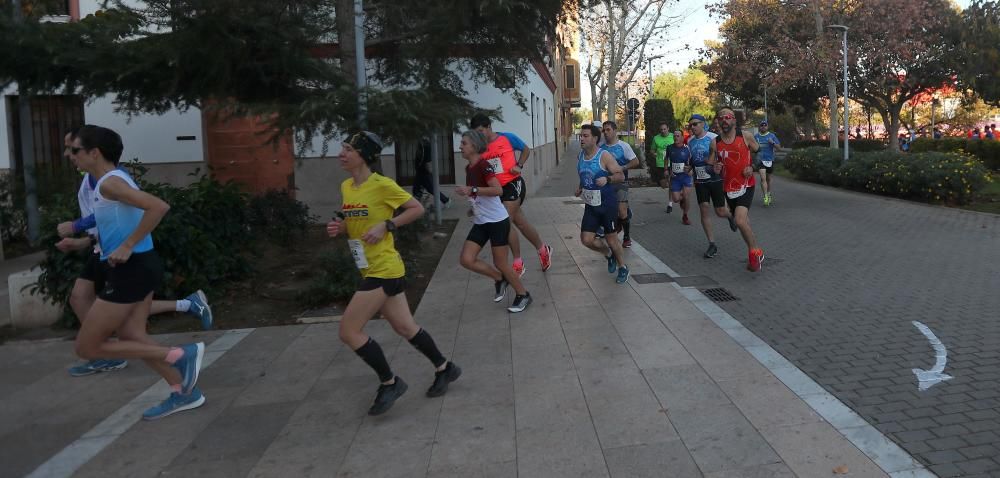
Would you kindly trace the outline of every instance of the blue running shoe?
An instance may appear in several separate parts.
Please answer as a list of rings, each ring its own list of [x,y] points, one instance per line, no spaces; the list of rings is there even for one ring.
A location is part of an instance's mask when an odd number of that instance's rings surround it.
[[[95,359],[80,365],[74,366],[69,369],[69,374],[74,377],[80,377],[105,372],[120,370],[128,366],[127,360],[111,359]]]
[[[606,257],[608,266],[608,272],[611,273],[615,273],[617,269],[617,263],[613,253],[612,254]]]
[[[199,290],[185,298],[186,300],[190,301],[191,305],[187,313],[200,319],[204,330],[210,330],[213,325],[213,313],[206,296],[202,290]]]
[[[621,284],[625,284],[628,280],[630,275],[628,267],[623,266],[618,268],[618,272],[616,280],[616,283]]]
[[[190,393],[186,395],[174,392],[166,399],[158,405],[152,407],[143,412],[143,420],[154,420],[162,418],[178,412],[193,409],[199,407],[205,403],[205,397],[196,386]]]
[[[202,364],[204,353],[204,343],[200,342],[198,343],[181,346],[184,355],[174,363],[172,366],[180,372],[182,380],[182,392],[189,395],[197,382]]]

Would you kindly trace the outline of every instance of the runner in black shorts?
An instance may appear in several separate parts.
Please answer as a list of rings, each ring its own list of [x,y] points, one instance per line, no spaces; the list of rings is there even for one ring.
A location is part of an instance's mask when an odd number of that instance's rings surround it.
[[[693,132],[687,142],[691,153],[691,161],[694,177],[696,197],[699,204],[702,226],[709,244],[704,256],[706,258],[714,257],[718,252],[718,248],[715,243],[711,222],[710,202],[717,216],[726,218],[729,222],[731,230],[736,231],[736,226],[729,210],[726,206],[722,178],[719,173],[721,166],[716,159],[716,145],[715,136],[705,130],[706,119],[702,115],[696,114],[691,117],[688,124]]]
[[[171,395],[160,404],[145,411],[142,418],[152,420],[201,406],[206,399],[196,386],[204,354],[204,343],[194,343],[172,348],[159,345],[147,334],[146,327],[154,291],[162,279],[162,264],[153,247],[151,233],[169,210],[169,206],[160,199],[140,190],[128,175],[116,168],[124,147],[120,136],[110,129],[88,125],[81,128],[70,147],[76,166],[98,180],[95,189],[94,213],[98,230],[105,283],[93,305],[87,310],[76,340],[76,352],[83,359],[142,359],[166,380],[171,389]],[[107,340],[117,334],[118,341]]]
[[[607,259],[608,273],[617,273],[616,283],[623,284],[629,280],[630,272],[624,261],[624,251],[615,231],[615,220],[618,216],[618,203],[614,184],[624,182],[624,174],[612,154],[599,148],[597,142],[602,133],[601,129],[592,125],[582,125],[580,134],[581,150],[577,164],[577,170],[580,180],[575,195],[582,198],[584,203],[584,213],[581,225],[581,243],[590,249],[601,254]],[[598,240],[596,232],[602,226],[607,233],[603,241]]]
[[[744,131],[732,108],[722,108],[717,114],[722,130],[717,143],[719,162],[723,168],[724,187],[728,205],[735,217],[735,221],[748,249],[748,271],[759,271],[764,257],[763,252],[758,246],[749,222],[749,209],[752,203],[755,183],[753,172],[751,153],[759,151],[759,146],[753,136]]]
[[[510,218],[499,196],[503,190],[494,171],[494,163],[481,159],[480,154],[486,150],[487,140],[483,133],[475,130],[470,130],[463,133],[460,148],[462,155],[468,162],[466,169],[466,186],[460,186],[455,189],[456,194],[468,198],[470,203],[469,217],[474,224],[468,235],[460,256],[460,262],[463,267],[492,279],[495,286],[494,302],[500,302],[505,298],[508,286],[512,286],[515,291],[515,297],[512,305],[507,310],[513,313],[523,312],[532,301],[532,297],[524,287],[519,275],[507,261],[507,252],[509,248]],[[486,242],[490,242],[493,266],[479,259],[478,256]]]
[[[461,369],[442,355],[431,336],[415,322],[405,295],[405,266],[394,246],[394,231],[420,218],[424,212],[422,205],[394,181],[371,170],[371,165],[379,161],[382,148],[381,140],[371,132],[358,132],[349,136],[343,144],[339,159],[341,166],[352,176],[341,183],[343,208],[336,218],[327,224],[328,235],[333,238],[346,231],[348,245],[363,279],[344,312],[339,331],[340,339],[377,373],[380,383],[368,415],[379,415],[389,410],[397,399],[408,390],[407,384],[393,373],[379,344],[363,331],[364,326],[378,311],[391,325],[393,330],[429,359],[435,369],[434,381],[425,394],[429,397],[441,396],[448,390],[449,384],[460,377]],[[394,217],[395,210],[401,207],[404,212]]]
[[[523,204],[526,198],[526,190],[524,181],[522,177],[519,176],[502,187],[502,194],[500,198],[502,202],[510,202],[517,201],[521,204]]]

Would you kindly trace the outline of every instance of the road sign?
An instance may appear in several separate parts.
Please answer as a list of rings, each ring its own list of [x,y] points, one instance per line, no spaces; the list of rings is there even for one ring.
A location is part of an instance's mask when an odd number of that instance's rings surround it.
[[[636,111],[639,107],[640,103],[638,99],[636,98],[629,98],[627,102],[627,110],[632,111]]]

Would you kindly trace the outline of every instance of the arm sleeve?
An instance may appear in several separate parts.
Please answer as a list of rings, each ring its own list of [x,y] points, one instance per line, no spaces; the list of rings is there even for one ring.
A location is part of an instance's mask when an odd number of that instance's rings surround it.
[[[393,180],[388,179],[383,187],[382,196],[385,202],[394,209],[399,207],[411,199],[412,195],[404,190]]]
[[[517,135],[513,133],[500,133],[507,138],[511,145],[514,151],[524,151],[528,149],[527,145]]]

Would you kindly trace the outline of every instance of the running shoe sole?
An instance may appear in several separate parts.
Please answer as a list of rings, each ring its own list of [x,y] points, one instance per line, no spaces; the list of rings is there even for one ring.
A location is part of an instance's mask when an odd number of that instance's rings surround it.
[[[159,415],[151,416],[143,415],[142,419],[147,421],[151,421],[161,419],[169,416],[176,413],[197,408],[203,405],[206,400],[204,394],[193,402],[181,406],[173,409],[163,414]]]

